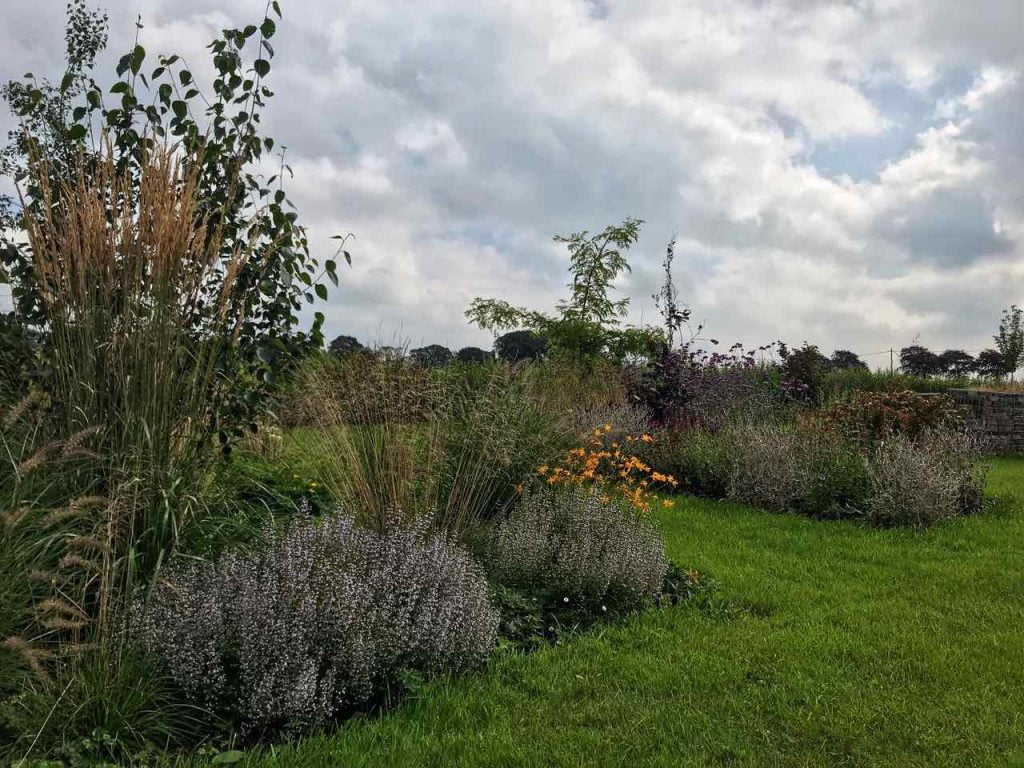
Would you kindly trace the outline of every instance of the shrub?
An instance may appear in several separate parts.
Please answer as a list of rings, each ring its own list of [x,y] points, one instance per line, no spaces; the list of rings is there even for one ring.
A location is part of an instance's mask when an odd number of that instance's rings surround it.
[[[282,727],[292,730],[322,722],[378,701],[408,673],[431,675],[456,672],[481,664],[493,646],[498,617],[490,603],[484,574],[468,555],[443,536],[428,533],[422,523],[398,526],[381,533],[358,528],[351,517],[335,516],[318,523],[306,521],[273,538],[271,545],[258,554],[230,554],[213,563],[183,566],[156,586],[148,603],[139,608],[134,631],[142,646],[159,657],[191,700],[235,719],[245,734]]]
[[[863,462],[858,454],[833,435],[806,428],[797,429],[767,424],[732,427],[725,436],[729,470],[728,495],[734,500],[779,511],[791,510],[818,517],[833,517],[855,511],[864,503],[866,484]]]
[[[603,501],[599,492],[579,487],[563,489],[544,488],[527,492],[517,506],[495,525],[491,538],[488,565],[489,572],[498,584],[526,590],[544,600],[582,601],[593,606],[600,604],[632,609],[658,596],[667,567],[663,544],[657,533],[647,521],[619,505]]]
[[[616,436],[611,423],[593,430],[585,446],[572,448],[553,466],[541,465],[536,472],[550,485],[557,486],[591,484],[604,500],[614,498],[623,500],[638,510],[648,511],[654,496],[652,485],[674,489],[678,484],[674,477],[656,471],[637,456],[635,447],[653,443],[654,439],[650,434]],[[664,506],[671,507],[673,502],[667,499],[662,502]]]
[[[962,415],[952,399],[944,395],[925,396],[905,390],[885,392],[856,392],[848,401],[836,404],[820,411],[814,419],[822,426],[861,446],[868,446],[894,435],[901,434],[913,441],[927,432],[943,430],[957,430],[964,424]]]
[[[977,443],[965,433],[949,431],[929,432],[915,441],[906,435],[896,435],[880,443],[872,453],[868,464],[871,494],[866,510],[867,519],[878,525],[909,525],[920,528],[926,527],[940,520],[976,511],[981,507],[984,469],[978,462],[979,454]]]
[[[650,411],[655,424],[666,426],[696,428],[715,431],[738,419],[755,420],[772,415],[777,411],[781,401],[770,370],[756,364],[755,353],[764,349],[747,351],[737,344],[726,353],[706,353],[687,346],[676,350],[669,350],[658,356],[647,366],[630,371],[626,383],[629,401]]]
[[[729,455],[725,441],[719,435],[700,429],[674,429],[668,428],[655,433],[653,442],[644,446],[641,456],[660,472],[672,476],[677,480],[679,490],[696,495],[722,499],[728,494],[729,482]]]

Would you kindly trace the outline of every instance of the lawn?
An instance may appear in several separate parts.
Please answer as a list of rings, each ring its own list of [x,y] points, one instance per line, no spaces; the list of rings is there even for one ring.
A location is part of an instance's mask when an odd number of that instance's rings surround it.
[[[734,606],[731,610],[666,609],[528,656],[508,656],[494,662],[486,674],[429,684],[418,697],[383,717],[349,722],[338,730],[251,756],[247,765],[298,768],[309,766],[941,766],[1024,765],[1024,457],[995,460],[988,487],[1003,502],[983,515],[942,524],[929,531],[875,530],[848,523],[826,523],[711,501],[685,499],[659,516],[671,558],[705,569],[721,584],[720,594]]]

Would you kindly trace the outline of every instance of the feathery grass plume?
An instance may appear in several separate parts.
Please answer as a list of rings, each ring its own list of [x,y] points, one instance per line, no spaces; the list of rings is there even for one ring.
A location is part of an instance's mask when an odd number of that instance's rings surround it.
[[[58,563],[63,570],[83,570],[82,600],[101,635],[110,635],[120,608],[137,583],[151,578],[173,549],[183,526],[201,509],[198,493],[216,449],[211,440],[231,384],[218,370],[231,351],[258,287],[239,283],[238,274],[252,256],[257,233],[225,255],[225,210],[207,205],[199,195],[202,161],[155,142],[134,169],[120,165],[106,136],[95,154],[81,154],[68,177],[56,177],[38,147],[30,155],[29,170],[36,203],[25,205],[23,218],[46,323],[48,361],[53,372],[49,394],[55,406],[46,431],[59,437],[38,450],[19,466],[24,475],[54,458],[92,461],[92,472],[82,474],[79,498],[43,517],[42,527],[55,534],[62,525],[72,525],[78,537],[67,539],[68,551]],[[228,170],[224,184],[237,184],[237,172]]]
[[[37,406],[44,404],[47,399],[46,393],[40,389],[33,389],[12,407],[4,417],[2,424],[4,429],[11,429],[29,413],[33,409]]]
[[[109,503],[106,497],[94,495],[76,498],[64,507],[51,511],[40,519],[40,525],[44,528],[51,528],[61,524],[70,519],[78,518],[89,510],[104,506]]]
[[[37,647],[20,637],[13,636],[5,639],[0,647],[18,654],[25,666],[41,679],[48,679],[48,673],[45,665],[52,657],[52,653],[45,649]]]

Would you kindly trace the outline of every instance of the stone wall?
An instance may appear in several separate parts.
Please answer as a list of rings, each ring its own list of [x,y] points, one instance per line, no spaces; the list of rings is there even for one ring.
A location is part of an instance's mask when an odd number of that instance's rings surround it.
[[[952,389],[947,392],[956,403],[965,408],[969,426],[975,431],[987,439],[989,450],[996,452],[1024,451],[1024,393],[1011,393],[964,389]]]

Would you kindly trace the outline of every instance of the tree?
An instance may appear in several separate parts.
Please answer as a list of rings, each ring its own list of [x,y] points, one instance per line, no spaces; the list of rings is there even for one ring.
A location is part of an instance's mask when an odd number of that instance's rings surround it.
[[[330,353],[340,358],[344,358],[357,353],[363,352],[367,349],[353,336],[339,335],[332,340],[328,348]]]
[[[1024,350],[1024,312],[1016,305],[1011,305],[1010,309],[1004,310],[998,332],[994,339],[997,348],[1001,354],[1005,363],[1006,371],[1010,374],[1012,382],[1016,370],[1020,367]]]
[[[466,363],[482,363],[487,362],[493,358],[492,354],[480,348],[472,346],[468,346],[458,350],[456,357],[458,361]]]
[[[547,342],[545,338],[529,330],[521,330],[507,333],[497,338],[494,345],[494,352],[499,359],[512,363],[522,360],[530,360],[543,358],[547,352]]]
[[[848,350],[835,350],[831,357],[831,366],[835,369],[839,370],[856,369],[867,369],[868,367],[859,357],[856,353]]]
[[[978,354],[975,360],[974,368],[974,372],[978,375],[984,378],[1001,378],[1009,372],[1008,364],[1000,351],[995,349],[986,349]]]
[[[938,355],[938,361],[941,372],[947,375],[957,377],[966,376],[974,371],[976,362],[974,357],[964,351],[949,349]]]
[[[434,344],[411,350],[409,354],[410,359],[413,363],[422,367],[432,368],[443,367],[451,362],[453,358],[452,352],[447,348],[441,345]]]
[[[941,373],[942,369],[938,355],[919,345],[911,345],[900,350],[900,367],[907,374],[924,377],[934,376]]]
[[[557,303],[555,315],[515,306],[504,300],[475,298],[465,314],[467,318],[481,328],[495,332],[517,330],[527,330],[545,338],[551,353],[583,362],[602,356],[619,358],[632,355],[646,356],[657,340],[664,342],[662,331],[651,328],[619,328],[619,322],[628,310],[628,298],[613,300],[610,295],[613,283],[619,276],[630,271],[625,252],[638,238],[642,220],[627,218],[622,224],[607,227],[595,236],[585,231],[566,236],[556,236],[554,241],[566,244],[570,258],[570,297]]]
[[[53,207],[28,166],[43,168],[52,190],[71,178],[80,162],[87,167],[99,157],[98,147],[109,146],[119,170],[136,179],[150,152],[163,142],[174,145],[186,168],[198,168],[198,197],[211,230],[218,231],[220,279],[203,288],[213,296],[228,273],[239,287],[226,313],[238,330],[230,350],[220,358],[221,375],[236,384],[230,403],[218,417],[222,439],[242,432],[259,408],[276,372],[312,348],[321,348],[323,315],[316,311],[310,331],[299,331],[299,313],[304,304],[327,298],[326,279],[337,285],[336,261],[320,261],[310,255],[307,234],[286,196],[282,179],[292,171],[279,152],[278,172],[266,177],[262,171],[275,147],[274,139],[262,134],[262,111],[273,94],[268,85],[279,4],[272,0],[260,22],[240,29],[225,28],[209,45],[215,75],[210,93],[203,93],[180,55],[159,56],[155,67],[147,67],[147,51],[138,41],[116,64],[116,81],[103,88],[91,77],[94,61],[107,44],[107,17],[86,7],[84,0],[71,0],[68,9],[66,69],[58,83],[29,75],[4,87],[3,96],[20,122],[0,156],[0,173],[19,182],[23,205],[0,199],[0,278],[10,283],[17,321],[39,333],[45,352],[47,333],[43,297],[29,247],[9,233],[18,231],[24,216],[46,217]],[[233,263],[236,253],[252,253],[241,265]],[[202,334],[205,318],[197,318],[195,333]],[[338,249],[347,262],[350,254]]]

